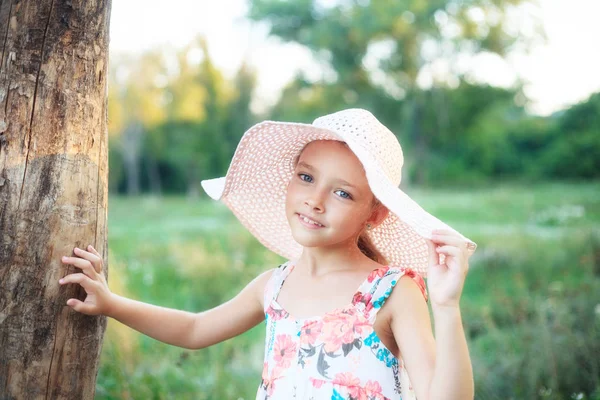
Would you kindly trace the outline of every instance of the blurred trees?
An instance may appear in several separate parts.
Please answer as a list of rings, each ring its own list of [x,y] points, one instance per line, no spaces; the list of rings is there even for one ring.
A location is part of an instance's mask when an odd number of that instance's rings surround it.
[[[465,126],[461,124],[459,130],[450,130],[449,117],[455,110],[447,95],[448,91],[437,89],[453,87],[464,78],[457,66],[458,59],[485,52],[502,56],[519,41],[526,45],[541,36],[533,19],[531,32],[526,35],[524,31],[511,24],[509,13],[528,0],[501,0],[492,2],[487,0],[456,1],[440,0],[429,1],[417,0],[338,1],[326,2],[311,0],[284,2],[277,0],[257,0],[250,3],[250,19],[268,22],[272,33],[285,41],[296,42],[312,50],[317,60],[332,71],[331,77],[322,81],[316,89],[319,97],[327,98],[328,112],[351,105],[377,110],[377,115],[396,133],[401,133],[411,154],[408,164],[424,165],[432,156],[431,143],[437,135],[463,136]],[[420,168],[414,171],[417,182],[424,183],[427,170]],[[430,81],[425,84],[418,84],[421,77]],[[429,86],[431,90],[424,90],[422,86]],[[289,103],[285,109],[295,108]],[[435,73],[442,68],[444,73]]]
[[[550,133],[540,161],[543,168],[540,172],[545,178],[586,179],[596,179],[600,177],[600,93],[596,93],[586,101],[576,105],[565,111],[558,119],[556,126]]]
[[[366,0],[325,2],[313,0],[284,1],[274,0],[257,0],[250,3],[249,18],[268,24],[272,34],[283,40],[300,44],[311,50],[315,61],[321,68],[321,76],[309,78],[301,72],[283,90],[278,102],[262,116],[254,116],[249,108],[257,77],[249,65],[243,63],[235,77],[227,78],[213,63],[205,41],[199,37],[182,50],[155,49],[137,57],[122,57],[112,60],[111,83],[109,91],[111,143],[111,190],[134,194],[142,191],[199,193],[199,180],[224,175],[242,133],[259,119],[311,122],[317,116],[351,107],[368,108],[398,136],[405,151],[404,184],[477,184],[493,179],[529,180],[554,179],[597,179],[600,148],[599,94],[572,108],[549,117],[531,116],[526,111],[527,99],[519,82],[508,88],[494,87],[481,82],[464,66],[477,55],[492,54],[502,57],[515,48],[523,49],[544,37],[534,17],[525,18],[530,0],[421,1]]]
[[[276,104],[259,117],[250,111],[257,76],[250,66],[244,63],[233,77],[228,77],[214,65],[205,42],[200,37],[181,50],[156,49],[137,57],[112,58],[109,90],[110,188],[113,193],[164,192],[198,195],[200,180],[224,175],[242,133],[256,121],[264,119],[310,122],[318,116],[350,107],[367,107],[400,138],[406,158],[402,185],[469,185],[506,180],[598,180],[600,176],[600,92],[572,107],[548,117],[529,115],[526,108],[528,101],[519,83],[506,89],[485,84],[461,67],[476,55],[486,53],[502,57],[516,47],[523,48],[543,37],[534,20],[514,20],[515,9],[528,4],[528,0],[418,0],[292,1],[254,0],[249,7],[249,18],[269,24],[272,34],[284,41],[298,43],[311,50],[322,74],[317,78],[300,73],[283,90]],[[482,253],[480,280],[470,286],[495,296],[487,306],[474,297],[468,329],[474,342],[481,398],[497,398],[499,393],[517,393],[523,398],[575,398],[575,390],[588,392],[597,387],[597,363],[587,355],[597,353],[597,309],[597,281],[586,276],[580,280],[590,283],[582,291],[571,277],[564,289],[557,290],[556,281],[572,274],[564,267],[579,263],[573,271],[598,271],[597,240],[582,251],[578,242],[565,249],[562,242],[550,251],[527,252],[540,244],[536,240],[523,240],[521,233],[530,230],[528,224],[510,239],[524,244],[510,251]],[[504,208],[515,196],[494,192],[486,210]],[[567,374],[547,375],[554,366],[546,362],[557,354]],[[526,344],[533,357],[510,357],[510,352]],[[560,198],[560,191],[534,192],[531,197],[542,199]],[[505,254],[521,254],[523,258],[511,271]],[[524,209],[523,220],[532,207],[520,201],[518,209]],[[566,350],[565,343],[576,343],[578,347]],[[547,299],[559,302],[550,308]],[[509,282],[505,293],[501,282]]]
[[[255,121],[249,109],[255,84],[255,73],[244,63],[232,80],[228,81],[213,63],[206,42],[198,38],[182,50],[157,49],[136,58],[124,58],[114,61],[110,77],[114,87],[109,92],[109,99],[113,113],[111,120],[111,190],[135,194],[143,190],[155,193],[168,192],[186,192],[194,197],[199,194],[200,180],[214,177],[226,170],[239,140],[245,129]]]

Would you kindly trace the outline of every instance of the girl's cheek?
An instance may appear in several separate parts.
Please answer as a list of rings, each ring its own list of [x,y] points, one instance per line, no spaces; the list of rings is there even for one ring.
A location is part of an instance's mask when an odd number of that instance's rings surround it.
[[[365,218],[369,216],[368,214],[369,214],[370,209],[369,205],[361,204],[355,208],[353,212],[357,214],[355,215],[360,215],[361,217],[365,216]]]
[[[306,195],[308,188],[302,185],[298,182],[293,181],[289,184],[287,192],[288,196],[291,196],[297,199],[301,199],[302,197]]]
[[[287,191],[287,197],[289,198],[297,195],[297,191],[296,187],[294,183],[290,183],[288,186]]]

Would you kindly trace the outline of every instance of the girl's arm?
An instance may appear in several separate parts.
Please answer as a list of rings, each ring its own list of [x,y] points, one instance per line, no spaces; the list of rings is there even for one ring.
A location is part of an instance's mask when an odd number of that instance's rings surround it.
[[[474,399],[474,392],[473,371],[459,307],[438,307],[432,306],[435,323],[436,351],[436,363],[432,381],[430,387],[430,399]]]
[[[102,258],[93,247],[89,246],[87,251],[75,248],[75,254],[79,257],[63,257],[62,262],[80,268],[82,273],[70,274],[60,280],[60,284],[75,283],[80,284],[88,294],[83,302],[76,299],[68,299],[67,304],[75,310],[90,315],[107,315],[144,334],[166,343],[186,348],[197,349],[212,345],[240,334],[260,323],[264,318],[262,295],[265,285],[273,270],[266,271],[254,279],[232,299],[216,307],[200,313],[194,313],[161,307],[133,300],[111,293],[102,272]]]
[[[419,400],[453,399],[462,400],[474,398],[473,372],[460,312],[459,303],[469,266],[469,258],[472,254],[466,249],[467,241],[454,232],[445,229],[432,231],[432,239],[427,241],[429,249],[428,286],[436,333],[434,341],[428,310],[420,290],[414,281],[408,277],[402,277],[397,284],[400,288],[393,291],[389,299],[394,298],[390,325]],[[439,264],[441,254],[445,255],[444,264]]]
[[[418,400],[457,399],[457,400],[474,399],[473,373],[459,308],[455,307],[444,308],[432,306],[436,333],[434,339],[427,305],[419,288],[409,276],[402,276],[387,301],[392,309],[390,325]]]

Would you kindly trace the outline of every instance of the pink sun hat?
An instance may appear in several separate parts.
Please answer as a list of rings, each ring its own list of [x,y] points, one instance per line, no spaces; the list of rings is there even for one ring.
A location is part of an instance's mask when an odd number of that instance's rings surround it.
[[[209,196],[224,203],[250,232],[267,248],[290,260],[299,259],[303,247],[294,240],[285,212],[285,199],[288,184],[294,173],[294,159],[309,142],[317,140],[336,140],[346,142],[363,165],[370,188],[375,197],[391,211],[382,223],[365,232],[390,265],[413,269],[426,278],[429,255],[427,240],[431,238],[431,230],[444,229],[455,232],[465,240],[469,256],[475,252],[477,244],[426,211],[399,188],[404,159],[402,149],[396,136],[367,110],[359,109],[348,109],[317,118],[312,124],[266,121],[256,124],[246,131],[240,141],[231,162],[226,176],[202,181],[201,185]],[[444,263],[444,255],[440,254],[440,262]]]

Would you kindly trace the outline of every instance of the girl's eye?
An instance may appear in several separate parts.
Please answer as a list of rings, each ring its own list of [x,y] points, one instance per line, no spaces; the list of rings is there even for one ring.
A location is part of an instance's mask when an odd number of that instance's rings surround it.
[[[352,199],[352,196],[348,193],[342,190],[338,190],[335,192],[339,192],[341,193],[340,197],[347,199]]]
[[[296,175],[300,178],[299,179],[305,182],[310,183],[313,181],[313,178],[309,175],[303,173],[299,173]],[[337,190],[333,193],[340,193],[339,196],[345,199],[352,199],[352,197],[349,193],[342,190]]]
[[[312,177],[306,174],[300,173],[298,175],[300,179],[306,182],[310,182],[312,181]],[[306,179],[304,178],[305,176],[306,178]]]

